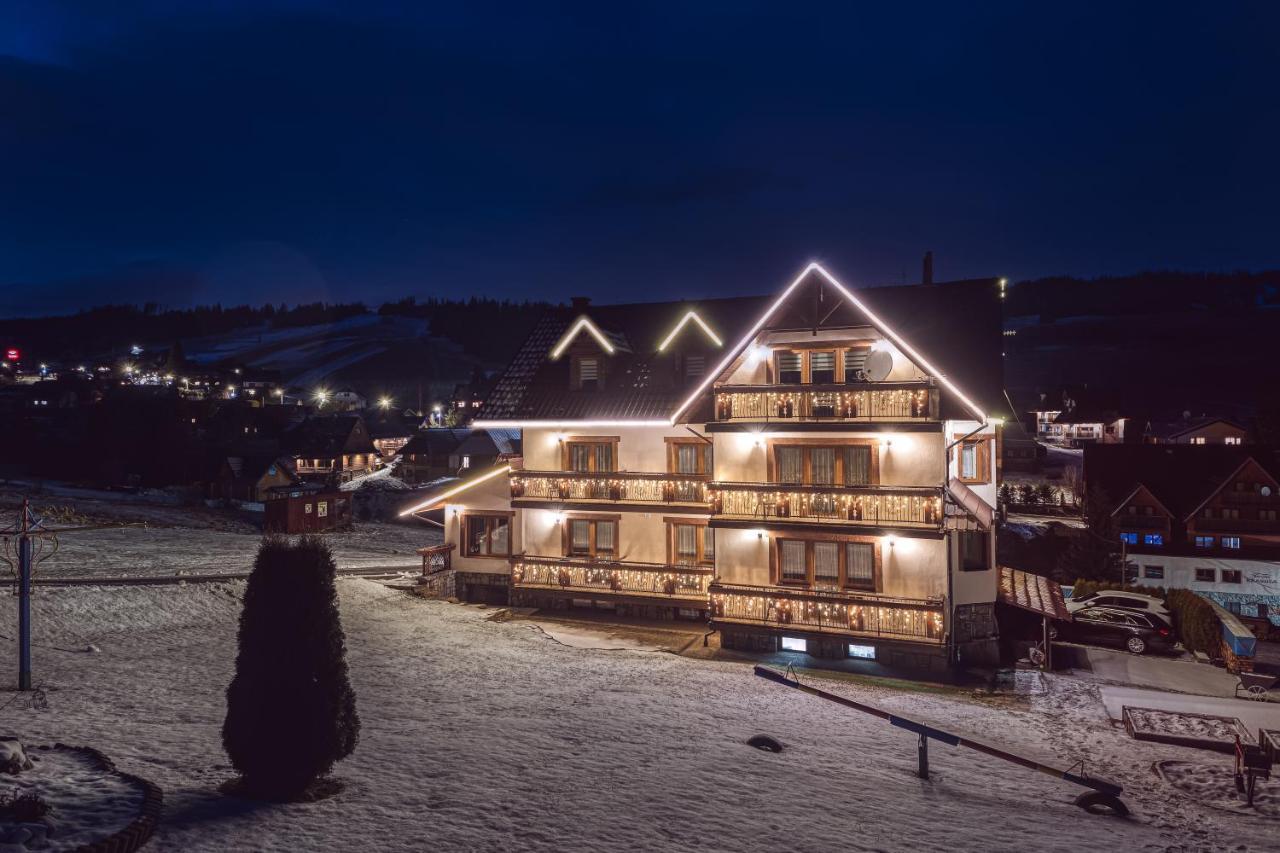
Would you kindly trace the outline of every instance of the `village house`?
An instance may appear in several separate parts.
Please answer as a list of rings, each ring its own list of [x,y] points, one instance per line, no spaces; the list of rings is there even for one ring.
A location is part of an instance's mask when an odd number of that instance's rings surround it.
[[[1066,387],[1051,393],[1040,393],[1027,412],[1034,427],[1035,438],[1048,443],[1075,448],[1093,444],[1120,444],[1126,441],[1126,429],[1130,418],[1121,415],[1117,407],[1103,395],[1089,389]]]
[[[1188,413],[1184,413],[1181,419],[1173,421],[1148,423],[1144,435],[1144,441],[1153,444],[1186,444],[1200,446],[1218,445],[1239,446],[1248,442],[1248,433],[1246,428],[1235,422],[1223,417],[1205,416],[1194,418]]]
[[[1127,555],[1129,578],[1137,584],[1193,590],[1266,631],[1280,625],[1280,459],[1274,451],[1221,445],[1204,447],[1180,444],[1090,448],[1085,455],[1086,489],[1100,490],[1107,500],[1114,501],[1113,522]]]
[[[519,453],[519,430],[481,430],[466,428],[432,428],[420,431],[401,449],[401,462],[397,472],[399,478],[410,484],[421,484],[444,478],[457,477],[492,466],[497,460]]]
[[[355,477],[370,473],[379,467],[380,457],[370,438],[363,419],[356,415],[330,415],[309,417],[282,436],[284,450],[292,460],[295,472],[305,480],[347,482]]]
[[[593,307],[585,299],[544,316],[490,394],[475,424],[481,428],[522,429],[521,457],[488,468],[406,509],[405,514],[444,508],[445,536],[456,570],[490,577],[489,586],[508,585],[511,604],[544,608],[584,607],[637,617],[709,620],[726,649],[794,651],[928,669],[992,659],[995,651],[995,516],[1000,420],[986,416],[1002,399],[1000,312],[996,279],[851,292],[814,264],[776,296]]]
[[[301,484],[301,479],[294,473],[291,459],[276,453],[246,453],[224,455],[215,480],[214,494],[223,500],[231,502],[261,503],[266,501],[280,490],[295,488]]]
[[[395,413],[385,413],[375,418],[367,419],[366,424],[372,442],[383,460],[388,460],[397,455],[417,432],[417,424]]]

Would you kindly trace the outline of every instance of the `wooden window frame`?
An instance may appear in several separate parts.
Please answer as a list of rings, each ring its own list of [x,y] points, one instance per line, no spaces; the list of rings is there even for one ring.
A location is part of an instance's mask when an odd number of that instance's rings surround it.
[[[620,526],[621,514],[577,513],[565,513],[561,525],[562,555],[567,558],[574,558],[595,560],[600,558],[597,540],[598,525],[602,522],[614,524],[614,551],[606,556],[612,560],[619,560],[622,548],[620,538]],[[572,549],[571,525],[573,521],[590,521],[589,554],[573,554]]]
[[[696,437],[665,437],[667,463],[666,468],[668,474],[682,474],[686,476],[711,477],[714,466],[714,449],[712,443]],[[705,449],[698,456],[698,466],[701,470],[691,474],[677,471],[678,447],[696,445]]]
[[[667,565],[678,566],[677,539],[676,527],[682,525],[698,528],[696,542],[696,559],[692,566],[713,568],[715,563],[715,556],[713,552],[709,559],[705,553],[705,535],[710,529],[707,519],[703,519],[675,516],[667,516],[662,519],[666,523],[667,555]]]
[[[841,590],[847,590],[879,593],[883,588],[883,558],[881,541],[875,537],[844,534],[805,536],[787,534],[771,537],[769,551],[771,584],[776,586],[813,589],[815,584],[815,572],[813,543],[834,543],[838,545],[839,566],[837,588]],[[849,543],[871,544],[873,548],[873,586],[869,588],[860,584],[854,585],[849,582],[847,564],[847,551],[844,546]],[[806,561],[806,580],[802,582],[781,579],[781,550],[783,541],[801,541],[805,543]]]
[[[992,535],[990,531],[982,530],[962,530],[957,532],[957,546],[958,570],[963,573],[989,571],[993,568],[992,545]],[[981,566],[970,567],[965,564],[965,543],[968,537],[981,537],[983,545],[983,561]]]
[[[991,464],[993,436],[986,436],[966,437],[966,433],[953,434],[955,457],[955,476],[960,482],[971,485],[986,485],[992,482]],[[964,445],[977,445],[977,468],[981,472],[979,476],[972,478],[966,478],[963,474],[963,461],[962,456]]]
[[[566,436],[561,443],[561,470],[567,472],[573,471],[570,466],[571,454],[570,446],[576,444],[583,444],[590,445],[607,443],[612,445],[613,470],[605,472],[601,472],[596,469],[595,452],[590,453],[588,473],[613,473],[619,471],[619,436]]]
[[[813,484],[810,450],[814,448],[831,448],[839,450],[851,446],[867,446],[871,448],[870,459],[870,481],[867,485],[880,485],[880,460],[879,441],[875,439],[850,439],[787,438],[785,439],[766,439],[767,463],[767,481],[772,484],[785,485],[802,485],[800,484],[780,484],[778,480],[777,449],[781,447],[797,447],[804,448],[803,459],[803,485],[829,485],[827,484]],[[844,453],[836,453],[835,483],[829,484],[835,487],[844,486]]]
[[[514,511],[492,510],[476,510],[459,513],[459,555],[466,558],[507,560],[512,556],[514,544]],[[492,523],[495,519],[506,518],[508,526],[507,548],[506,553],[498,554],[472,553],[468,528],[468,523],[471,518],[486,518],[486,536],[490,535]]]
[[[773,372],[774,384],[781,384],[780,356],[785,353],[793,353],[801,356],[801,380],[799,385],[827,384],[829,383],[814,383],[812,379],[812,352],[832,352],[834,359],[832,384],[840,385],[848,383],[845,368],[845,353],[851,350],[870,350],[873,342],[868,340],[864,343],[851,344],[847,343],[842,344],[822,342],[794,343],[783,343],[775,347],[769,365]]]

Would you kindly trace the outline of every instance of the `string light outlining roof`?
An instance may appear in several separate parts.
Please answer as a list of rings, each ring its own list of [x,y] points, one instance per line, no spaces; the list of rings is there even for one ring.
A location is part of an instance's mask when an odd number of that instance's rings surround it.
[[[696,324],[717,347],[723,346],[723,342],[703,319],[698,315],[696,311],[690,310],[682,318],[662,342],[658,345],[658,351],[662,352],[691,320]]]
[[[550,360],[557,360],[565,349],[584,329],[590,333],[607,353],[613,355],[615,348],[598,327],[584,314],[566,332],[550,353]]]
[[[400,512],[397,516],[402,517],[437,506],[450,497],[457,495],[497,476],[508,473],[512,466],[508,464],[497,467],[442,493],[432,497]]]

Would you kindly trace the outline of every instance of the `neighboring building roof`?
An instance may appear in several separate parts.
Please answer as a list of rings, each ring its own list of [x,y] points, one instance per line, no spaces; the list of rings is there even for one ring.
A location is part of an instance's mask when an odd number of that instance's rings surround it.
[[[1252,458],[1273,477],[1280,477],[1280,457],[1274,449],[1219,445],[1207,446],[1130,444],[1089,446],[1083,451],[1086,488],[1090,490],[1100,487],[1117,507],[1132,496],[1138,486],[1143,486],[1179,520],[1185,519],[1226,483],[1245,461]]]
[[[274,465],[291,480],[297,479],[290,460],[278,454],[270,453],[227,455],[224,461],[236,480],[247,480],[255,483],[268,473]]]
[[[362,418],[355,415],[332,415],[308,418],[281,437],[283,443],[291,455],[310,458],[331,458],[347,453],[372,453],[376,452]]]
[[[670,418],[698,385],[685,379],[676,368],[680,356],[703,355],[708,376],[779,300],[775,295],[760,296],[551,309],[542,316],[478,413],[477,420],[638,420]],[[997,411],[1003,402],[1001,315],[995,278],[928,285],[872,288],[855,291],[858,299],[986,411]],[[870,325],[866,316],[815,271],[809,271],[785,302],[770,317],[765,329],[800,329]],[[571,358],[550,358],[553,351],[585,315],[615,348],[608,358],[605,388],[575,391],[570,384]],[[660,351],[660,346],[692,310],[723,343],[717,347],[711,337],[686,327]],[[592,338],[588,332],[580,332],[574,340]]]
[[[397,415],[391,414],[379,418],[366,420],[366,426],[371,439],[404,438],[412,437],[417,430],[417,425]]]
[[[451,453],[466,439],[475,431],[468,428],[430,428],[416,432],[400,452],[405,455],[439,455]]]
[[[1183,419],[1176,421],[1150,424],[1147,433],[1152,437],[1171,441],[1187,434],[1215,424],[1221,423],[1244,432],[1246,428],[1238,423],[1225,417],[1203,416],[1197,418]]]

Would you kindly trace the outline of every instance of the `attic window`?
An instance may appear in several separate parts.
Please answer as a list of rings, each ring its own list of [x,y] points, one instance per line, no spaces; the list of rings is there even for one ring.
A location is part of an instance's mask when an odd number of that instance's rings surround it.
[[[578,388],[585,390],[594,390],[600,387],[600,366],[599,359],[595,357],[577,357],[574,361],[575,376],[573,385]]]
[[[815,351],[810,354],[810,381],[814,384],[830,384],[835,382],[835,351]]]
[[[799,352],[782,351],[777,354],[777,361],[779,382],[783,384],[799,384],[803,381],[802,376],[802,356]]]
[[[684,360],[684,373],[686,378],[691,379],[699,378],[704,375],[706,366],[706,359],[704,355],[687,355]]]
[[[865,381],[865,364],[869,349],[864,347],[854,347],[844,351],[844,374],[846,382]]]

